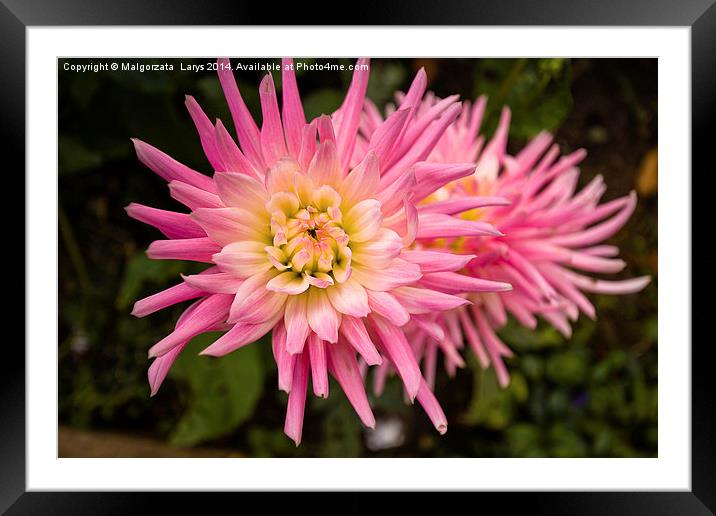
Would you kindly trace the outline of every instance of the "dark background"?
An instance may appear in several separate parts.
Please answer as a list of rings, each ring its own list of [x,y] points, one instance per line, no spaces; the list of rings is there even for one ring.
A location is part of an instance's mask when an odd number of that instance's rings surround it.
[[[166,209],[178,209],[163,181],[137,161],[129,137],[141,138],[197,170],[209,171],[194,128],[183,104],[183,94],[193,94],[208,114],[233,127],[215,73],[179,72],[179,63],[199,64],[210,60],[173,60],[175,72],[67,72],[59,62],[59,189],[60,275],[59,408],[61,456],[590,456],[656,456],[657,439],[657,269],[657,197],[656,184],[657,60],[520,59],[516,60],[374,60],[368,95],[381,107],[396,89],[404,89],[419,66],[427,68],[430,88],[440,96],[458,92],[467,100],[485,92],[491,97],[484,132],[490,135],[503,102],[512,107],[511,150],[517,150],[540,129],[554,130],[564,153],[585,146],[590,153],[582,164],[582,183],[601,173],[609,186],[605,201],[637,188],[641,200],[631,221],[614,239],[628,265],[623,277],[652,274],[655,280],[643,293],[622,297],[593,296],[600,316],[597,324],[581,318],[568,342],[544,324],[536,333],[510,326],[501,333],[517,354],[510,364],[513,382],[505,392],[498,389],[493,374],[471,366],[449,381],[441,370],[436,391],[450,422],[447,435],[439,437],[419,407],[405,406],[397,381],[373,404],[380,427],[397,429],[393,440],[365,431],[336,385],[327,401],[309,398],[302,445],[297,449],[282,433],[286,395],[277,391],[275,369],[267,341],[245,348],[219,361],[196,356],[201,337],[187,348],[156,397],[148,398],[146,349],[171,330],[182,306],[139,319],[129,315],[133,301],[177,282],[179,273],[195,272],[197,266],[181,262],[152,262],[143,255],[147,244],[160,236],[154,229],[127,218],[122,207],[133,201]],[[339,104],[351,74],[336,72],[306,72],[298,77],[307,117],[333,111]],[[257,87],[262,73],[237,73],[238,84],[251,110],[260,120]]]

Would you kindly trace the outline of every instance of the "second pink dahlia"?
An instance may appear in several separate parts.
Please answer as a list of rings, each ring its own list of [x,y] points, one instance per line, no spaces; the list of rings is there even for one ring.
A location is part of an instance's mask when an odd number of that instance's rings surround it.
[[[610,274],[620,272],[626,265],[618,256],[619,248],[603,243],[625,226],[636,206],[636,192],[605,203],[599,203],[607,187],[600,175],[578,191],[579,165],[587,153],[581,149],[563,157],[549,132],[540,133],[514,157],[507,153],[510,110],[504,107],[495,135],[488,143],[479,133],[487,98],[481,97],[471,107],[467,102],[457,120],[444,132],[428,160],[441,163],[464,162],[477,164],[474,174],[438,189],[418,210],[420,215],[437,212],[458,216],[466,222],[485,221],[503,232],[503,236],[468,238],[453,234],[448,238],[428,238],[415,240],[414,249],[469,253],[475,256],[460,272],[466,278],[481,278],[513,284],[514,289],[506,292],[478,292],[467,295],[471,305],[431,315],[428,321],[412,321],[408,334],[430,384],[433,385],[438,351],[444,353],[446,369],[451,374],[464,363],[458,351],[463,347],[463,335],[483,368],[493,365],[499,382],[504,388],[509,382],[509,374],[503,360],[513,353],[495,332],[507,322],[509,314],[525,327],[535,329],[539,316],[568,338],[572,335],[571,324],[582,313],[593,319],[597,311],[584,293],[623,294],[638,292],[649,283],[650,277],[613,281],[594,278],[593,273]],[[360,144],[368,140],[382,118],[376,107],[368,103]],[[429,94],[418,110],[419,114],[428,113],[445,102]],[[423,277],[419,283],[443,292],[453,292],[452,285],[427,282]],[[481,200],[494,197],[508,199],[509,204],[482,207]],[[380,392],[382,380],[379,376],[376,388]]]

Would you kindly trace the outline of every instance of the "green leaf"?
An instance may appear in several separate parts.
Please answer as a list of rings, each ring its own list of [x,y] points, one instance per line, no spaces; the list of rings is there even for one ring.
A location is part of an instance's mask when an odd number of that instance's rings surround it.
[[[581,384],[586,380],[587,374],[587,366],[585,357],[580,353],[572,350],[557,353],[548,358],[547,362],[546,371],[547,377],[554,382],[558,384],[572,386]]]
[[[185,382],[189,389],[185,412],[170,436],[170,443],[179,446],[189,446],[225,435],[238,427],[252,415],[263,389],[264,375],[259,346],[266,345],[265,339],[244,347],[222,358],[198,356],[197,353],[217,339],[221,334],[209,333],[194,338],[180,355],[170,373],[173,378]]]
[[[483,370],[470,359],[474,373],[473,382],[473,394],[467,411],[462,418],[462,423],[469,425],[479,425],[494,430],[501,430],[507,427],[513,419],[516,404],[527,400],[529,392],[525,378],[518,372],[512,374],[511,383],[506,389],[500,388],[493,368]]]
[[[489,99],[483,134],[491,135],[495,128],[503,105],[510,106],[512,114],[510,128],[510,136],[518,138],[529,138],[543,130],[553,131],[559,126],[569,113],[572,105],[571,86],[571,63],[565,59],[483,59],[479,64],[476,74],[476,95],[487,94]]]
[[[340,105],[345,94],[337,90],[323,88],[325,89],[318,89],[304,98],[303,103],[304,111],[308,121],[322,114],[329,114],[334,112]]]
[[[89,148],[73,137],[67,136],[60,136],[58,140],[59,172],[60,175],[71,174],[85,171],[100,166],[104,161],[101,153]]]
[[[118,310],[124,310],[131,304],[138,299],[145,283],[155,284],[159,285],[165,283],[172,278],[178,278],[180,273],[191,273],[194,269],[194,265],[184,261],[154,260],[149,259],[144,252],[140,251],[133,256],[127,263],[123,279],[119,289],[115,303]]]
[[[325,413],[322,417],[322,436],[321,455],[327,457],[360,457],[362,447],[361,434],[361,424],[357,416],[338,386],[332,382],[331,389],[335,393],[326,400],[317,400],[313,401],[326,404]]]
[[[372,100],[381,111],[385,103],[392,99],[394,92],[405,87],[406,71],[404,67],[397,64],[376,61],[372,66],[371,79],[369,82],[367,90],[367,97]]]

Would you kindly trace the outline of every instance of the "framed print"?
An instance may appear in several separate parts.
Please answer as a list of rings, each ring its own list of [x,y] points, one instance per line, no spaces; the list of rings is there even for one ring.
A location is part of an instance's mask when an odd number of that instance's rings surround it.
[[[288,12],[264,26],[253,7],[175,5],[170,9],[63,2],[64,6],[7,2],[2,6],[4,141],[24,172],[25,209],[25,349],[8,346],[2,396],[2,507],[12,513],[129,511],[154,499],[150,491],[350,491],[356,507],[372,507],[375,491],[460,491],[462,496],[492,496],[507,507],[553,513],[708,514],[715,509],[712,404],[707,369],[714,352],[692,337],[691,272],[691,170],[705,166],[708,128],[713,125],[716,9],[708,1],[681,6],[632,2],[622,10],[580,3],[508,4],[415,9],[402,15],[375,5],[344,27],[320,18],[297,26]]]

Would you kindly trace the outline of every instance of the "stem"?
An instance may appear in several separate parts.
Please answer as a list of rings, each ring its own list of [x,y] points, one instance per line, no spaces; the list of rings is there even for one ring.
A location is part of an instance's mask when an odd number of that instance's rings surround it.
[[[519,77],[519,75],[528,63],[528,59],[524,58],[521,58],[516,60],[509,72],[503,81],[493,99],[494,100],[493,105],[496,109],[500,109],[502,104],[507,96],[513,88]]]
[[[85,263],[78,244],[74,236],[71,224],[61,205],[58,207],[58,214],[59,230],[72,264],[75,270],[80,287],[82,299],[82,307],[79,327],[83,327],[86,317],[86,312],[89,302],[91,290],[91,284]]]

